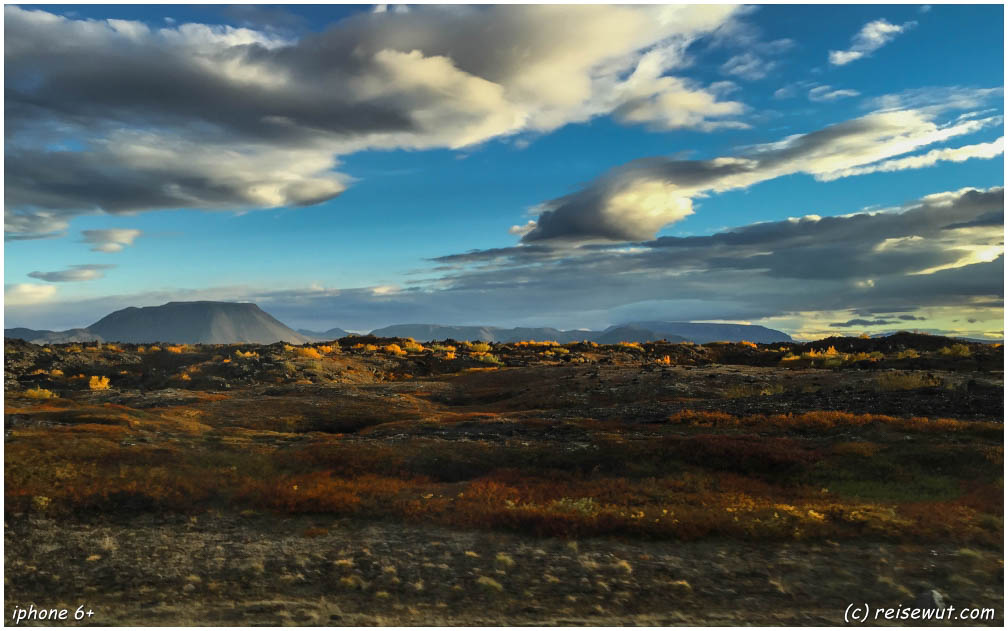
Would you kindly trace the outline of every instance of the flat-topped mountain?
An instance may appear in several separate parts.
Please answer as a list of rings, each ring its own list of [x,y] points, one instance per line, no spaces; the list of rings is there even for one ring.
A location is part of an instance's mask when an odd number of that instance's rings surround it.
[[[111,342],[138,343],[158,342],[179,343],[256,343],[269,344],[281,341],[300,344],[313,340],[292,330],[254,304],[206,301],[174,302],[152,307],[129,307],[110,314],[86,328],[63,331],[35,330],[24,328],[5,329],[4,337],[23,339],[32,343]]]
[[[252,303],[239,303],[204,301],[172,302],[156,307],[130,307],[112,313],[85,329],[107,341],[136,343],[157,341],[179,343],[235,343],[240,342],[270,344],[280,341],[298,343],[310,341],[307,337],[294,331]]]

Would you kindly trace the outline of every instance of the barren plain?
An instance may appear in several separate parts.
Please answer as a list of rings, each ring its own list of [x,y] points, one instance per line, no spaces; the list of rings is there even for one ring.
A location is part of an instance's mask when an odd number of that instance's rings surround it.
[[[496,344],[355,337],[303,346],[79,344],[41,346],[5,340],[5,584],[8,619],[12,606],[91,608],[99,625],[403,625],[842,624],[847,605],[912,606],[934,590],[956,608],[994,608],[992,618],[951,623],[1000,625],[1003,621],[1003,348],[925,335],[901,334],[879,339],[837,338],[804,344],[559,344],[540,342]]]

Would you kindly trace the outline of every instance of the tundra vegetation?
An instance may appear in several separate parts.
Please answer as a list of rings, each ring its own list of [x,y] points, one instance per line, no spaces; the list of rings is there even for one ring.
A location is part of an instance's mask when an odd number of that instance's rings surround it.
[[[675,623],[674,618],[638,618],[649,600],[611,595],[628,589],[674,592],[699,609],[719,601],[718,592],[696,588],[698,578],[666,577],[659,587],[653,553],[676,541],[703,550],[758,544],[763,551],[804,549],[824,564],[845,562],[827,546],[887,547],[895,560],[939,549],[977,570],[938,587],[977,599],[998,580],[1003,537],[1003,347],[915,334],[876,339],[838,338],[803,344],[569,343],[527,341],[508,344],[446,340],[424,345],[410,339],[355,337],[304,346],[75,344],[44,346],[5,340],[5,490],[11,599],[74,592],[53,568],[47,578],[38,576],[38,551],[12,534],[37,527],[103,529],[104,543],[80,558],[80,573],[95,572],[104,556],[155,569],[158,561],[133,558],[103,524],[146,519],[191,524],[234,518],[265,536],[273,520],[297,524],[301,538],[329,542],[350,523],[361,527],[436,528],[470,542],[458,558],[473,566],[471,580],[445,595],[430,591],[441,580],[420,570],[443,561],[392,558],[369,575],[348,557],[329,558],[323,584],[358,613],[384,600],[396,603],[386,623],[550,621],[541,610],[514,609],[536,594],[574,621]],[[573,560],[609,598],[578,604],[588,588],[548,572],[532,571],[546,591],[530,586],[514,591],[535,564],[522,550],[544,547]],[[942,577],[901,574],[890,568],[872,589],[907,599]],[[224,597],[228,578],[191,576],[182,577],[209,604]],[[472,532],[523,542],[491,552],[472,552]],[[635,558],[584,556],[578,542],[599,551],[635,549]],[[490,619],[459,613],[462,603],[492,603]],[[244,582],[251,586],[265,576],[249,558]],[[795,585],[774,588],[794,609]],[[837,582],[864,580],[830,569]],[[289,586],[280,575],[271,584],[279,595]],[[795,618],[835,624],[834,618]],[[224,622],[263,621],[253,616]]]

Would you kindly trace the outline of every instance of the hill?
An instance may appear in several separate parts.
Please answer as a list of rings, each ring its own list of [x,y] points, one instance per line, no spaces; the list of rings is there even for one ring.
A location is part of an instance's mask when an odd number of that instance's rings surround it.
[[[4,329],[4,338],[20,339],[37,344],[53,344],[83,342],[104,342],[101,337],[85,329],[80,328],[63,331],[41,330],[35,330],[22,327]]]
[[[306,329],[297,329],[297,332],[310,339],[318,341],[327,341],[339,339],[353,334],[341,328],[333,328],[326,331],[319,332]]]

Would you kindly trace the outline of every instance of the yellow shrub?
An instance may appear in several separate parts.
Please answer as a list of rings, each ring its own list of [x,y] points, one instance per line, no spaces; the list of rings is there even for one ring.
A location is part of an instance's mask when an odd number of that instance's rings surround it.
[[[298,347],[296,350],[296,355],[299,357],[313,359],[322,359],[322,354],[316,349],[312,347]]]
[[[160,346],[154,345],[153,345],[149,347],[149,351],[152,352],[158,352],[162,350]]]
[[[483,342],[467,342],[466,345],[469,350],[475,352],[480,353],[484,353],[488,352],[493,348],[490,344]]]
[[[920,357],[920,353],[913,349],[907,349],[896,354],[896,359],[915,359]]]
[[[45,399],[58,398],[58,395],[47,389],[37,387],[24,391],[23,396],[32,399]]]
[[[382,349],[386,352],[398,356],[402,356],[407,354],[398,344],[392,344],[387,345]]]
[[[669,355],[666,355],[656,360],[656,363],[662,365],[667,365],[665,366],[671,365],[671,359]]]
[[[559,346],[559,343],[555,341],[545,341],[527,340],[516,342],[513,344],[517,347],[523,347],[527,346],[531,347],[540,346]]]
[[[965,344],[953,344],[953,345],[939,349],[938,353],[944,356],[959,357],[969,357],[971,353],[969,346]]]
[[[642,350],[641,344],[638,342],[619,342],[617,346],[628,349]]]
[[[171,353],[180,354],[191,350],[189,346],[190,345],[182,344],[180,345],[169,345],[164,347],[164,350]]]
[[[456,354],[454,351],[450,351],[445,353],[444,358],[446,360],[452,360],[456,359]]]
[[[339,353],[340,349],[339,345],[321,345],[316,348],[322,353],[326,354]]]
[[[757,346],[755,343],[744,340],[739,342],[740,345],[753,348],[757,348]]]
[[[92,390],[109,390],[109,378],[102,376],[91,376],[89,382],[89,388]]]
[[[50,376],[55,377],[62,377],[64,374],[62,370],[58,369],[54,369],[49,372]]]
[[[404,343],[403,348],[405,351],[412,352],[422,352],[425,350],[424,346],[412,340]]]

